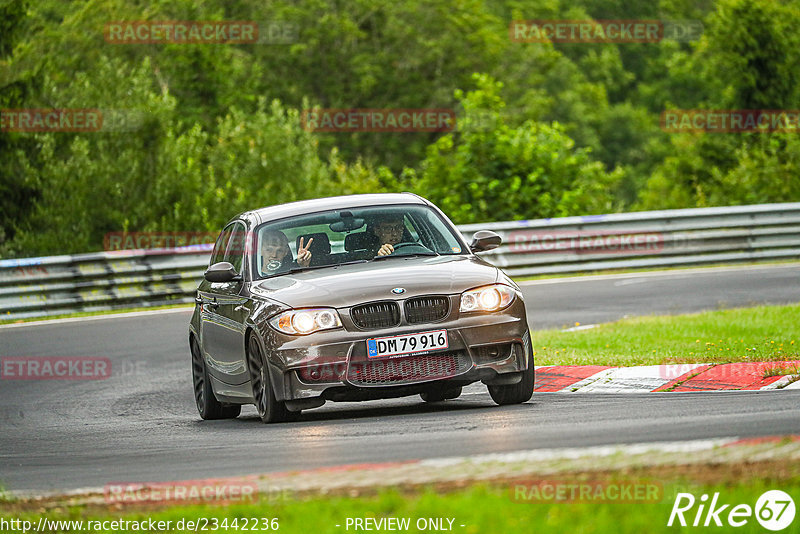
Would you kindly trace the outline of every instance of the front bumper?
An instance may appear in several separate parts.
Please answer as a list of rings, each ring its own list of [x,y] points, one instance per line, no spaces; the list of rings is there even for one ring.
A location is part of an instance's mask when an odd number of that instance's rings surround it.
[[[361,400],[402,396],[444,387],[453,387],[478,381],[491,382],[502,375],[518,374],[532,364],[527,355],[532,355],[524,304],[519,297],[509,307],[498,312],[460,315],[456,296],[451,303],[451,313],[443,321],[413,325],[403,324],[389,329],[360,330],[353,323],[346,310],[339,310],[344,328],[297,337],[287,336],[271,331],[268,351],[276,397],[290,401],[306,399],[340,400]],[[366,339],[447,329],[448,346],[446,350],[426,354],[374,360],[367,358]]]

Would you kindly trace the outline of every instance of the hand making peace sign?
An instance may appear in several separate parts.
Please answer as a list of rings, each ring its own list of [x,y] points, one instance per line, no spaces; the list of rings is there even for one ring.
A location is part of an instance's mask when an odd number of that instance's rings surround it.
[[[310,263],[312,254],[309,249],[312,243],[314,238],[310,238],[304,248],[304,239],[305,238],[301,237],[298,245],[297,254],[297,264],[303,267],[308,267]]]

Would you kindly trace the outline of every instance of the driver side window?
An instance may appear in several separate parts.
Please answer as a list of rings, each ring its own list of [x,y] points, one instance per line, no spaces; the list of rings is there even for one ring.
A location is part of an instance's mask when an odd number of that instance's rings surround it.
[[[209,266],[219,262],[224,261],[225,252],[228,241],[232,231],[233,225],[230,225],[221,232],[216,242],[211,256]]]
[[[241,270],[243,263],[244,250],[245,250],[246,233],[244,225],[240,223],[235,223],[232,227],[230,239],[227,245],[224,260],[232,264],[237,273],[241,274]]]

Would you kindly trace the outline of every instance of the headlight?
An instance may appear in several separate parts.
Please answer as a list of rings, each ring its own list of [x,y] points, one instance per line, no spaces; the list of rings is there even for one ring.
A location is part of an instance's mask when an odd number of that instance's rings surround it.
[[[327,308],[319,308],[315,309],[307,309],[291,310],[281,313],[269,320],[270,325],[277,330],[283,333],[293,335],[306,335],[317,331],[338,328],[342,326],[339,316],[335,309]]]
[[[502,309],[510,305],[515,297],[515,293],[514,289],[508,286],[500,284],[493,284],[493,285],[482,287],[464,292],[461,296],[460,312],[490,312]]]

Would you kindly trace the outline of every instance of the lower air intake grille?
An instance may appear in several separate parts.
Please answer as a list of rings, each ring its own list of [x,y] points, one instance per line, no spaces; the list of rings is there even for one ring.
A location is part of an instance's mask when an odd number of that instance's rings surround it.
[[[356,326],[362,329],[375,329],[395,326],[400,323],[400,315],[398,305],[394,302],[376,302],[357,306],[352,308],[351,313],[352,319]]]
[[[449,310],[449,298],[440,296],[428,296],[409,299],[405,304],[405,312],[407,321],[411,324],[434,322],[444,319],[447,315]]]
[[[513,344],[508,343],[504,344],[487,345],[471,348],[473,359],[477,365],[479,365],[495,361],[503,360],[509,357],[511,353],[512,345]]]
[[[472,361],[461,351],[427,355],[402,357],[391,359],[351,363],[347,376],[350,383],[357,385],[393,385],[413,383],[452,377],[463,373],[471,368]]]

